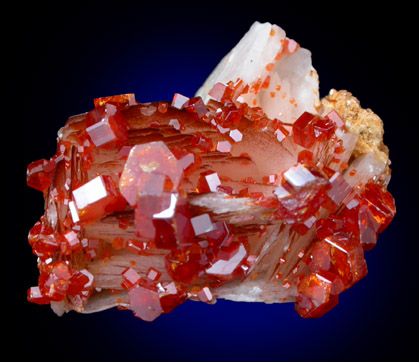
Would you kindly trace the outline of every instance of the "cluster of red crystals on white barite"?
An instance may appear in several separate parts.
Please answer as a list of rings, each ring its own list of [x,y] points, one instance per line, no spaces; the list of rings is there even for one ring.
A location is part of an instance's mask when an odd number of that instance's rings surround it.
[[[36,161],[28,166],[27,185],[43,192],[49,206],[46,213],[29,232],[29,243],[38,259],[39,285],[28,290],[28,301],[40,304],[64,301],[71,309],[82,311],[93,294],[104,293],[96,284],[95,265],[101,262],[104,268],[114,258],[126,254],[145,256],[162,255],[164,262],[140,272],[134,260],[120,270],[119,285],[109,288],[108,293],[117,296],[120,308],[130,308],[138,318],[151,321],[189,299],[211,303],[215,301],[218,288],[233,282],[257,279],[264,250],[257,240],[263,240],[266,228],[263,223],[257,224],[257,233],[246,229],[253,221],[251,216],[239,214],[223,218],[209,208],[190,201],[204,196],[216,194],[228,201],[244,200],[244,205],[259,210],[266,225],[281,224],[281,229],[289,228],[290,242],[309,236],[309,240],[296,255],[284,251],[271,267],[267,282],[276,283],[277,287],[296,291],[292,296],[297,312],[304,317],[319,317],[337,304],[339,294],[364,277],[368,273],[363,253],[376,244],[378,234],[386,228],[395,214],[394,200],[380,180],[372,179],[355,187],[342,175],[349,165],[339,157],[345,152],[339,133],[345,133],[345,123],[334,110],[323,117],[305,112],[292,125],[268,118],[261,109],[240,101],[240,95],[265,89],[269,79],[248,86],[239,79],[226,85],[217,83],[209,94],[212,99],[206,104],[198,97],[190,98],[175,93],[172,102],[137,103],[132,94],[95,99],[95,108],[69,127],[74,127],[68,137],[59,140],[56,154],[49,160]],[[277,149],[286,154],[292,148],[296,153],[286,167],[270,158],[267,174],[241,174],[238,166],[257,162],[258,157],[271,158],[270,150]],[[89,237],[89,228],[116,214],[118,225],[107,238]],[[253,155],[252,142],[260,142],[260,134],[268,140],[264,155]],[[97,165],[110,153],[113,157],[105,166]],[[285,275],[284,263],[293,267]]]

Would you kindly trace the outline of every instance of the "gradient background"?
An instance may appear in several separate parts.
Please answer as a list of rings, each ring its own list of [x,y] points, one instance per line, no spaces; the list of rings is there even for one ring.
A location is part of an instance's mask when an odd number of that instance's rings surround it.
[[[343,10],[333,6],[259,2],[215,3],[208,10],[199,2],[172,1],[169,5],[122,1],[113,3],[91,2],[80,6],[74,2],[55,5],[30,5],[14,13],[20,33],[16,53],[17,77],[21,89],[17,111],[25,117],[17,124],[24,137],[24,145],[16,176],[8,181],[22,190],[24,223],[13,233],[7,277],[9,291],[5,313],[13,318],[5,326],[10,342],[19,342],[19,347],[10,347],[13,353],[31,356],[30,360],[81,361],[93,360],[112,361],[293,361],[377,361],[387,356],[411,361],[418,308],[416,282],[418,274],[415,268],[418,238],[412,229],[416,214],[417,193],[410,192],[415,186],[411,168],[417,154],[413,150],[416,121],[409,98],[408,64],[412,9],[401,6],[382,7],[377,12],[345,2]],[[163,315],[152,323],[143,322],[127,311],[111,310],[91,315],[79,315],[73,312],[59,318],[47,307],[26,302],[26,290],[37,283],[36,259],[26,240],[28,231],[43,213],[43,199],[40,193],[27,187],[25,180],[26,166],[34,160],[51,157],[55,152],[57,131],[69,116],[92,110],[95,97],[134,92],[139,102],[170,100],[176,91],[191,97],[220,60],[240,39],[255,20],[277,24],[304,47],[312,51],[314,68],[319,72],[321,97],[332,88],[349,90],[359,99],[363,108],[370,108],[385,121],[385,144],[390,148],[393,176],[389,189],[395,198],[398,212],[392,224],[380,237],[377,247],[365,254],[370,274],[341,296],[339,305],[319,320],[304,320],[295,313],[292,304],[274,305],[235,303],[219,300],[216,305],[187,302],[168,315]]]

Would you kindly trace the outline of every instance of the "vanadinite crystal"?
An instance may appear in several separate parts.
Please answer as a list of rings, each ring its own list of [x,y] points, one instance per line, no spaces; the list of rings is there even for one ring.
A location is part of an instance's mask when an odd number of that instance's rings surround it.
[[[94,108],[87,113],[70,118],[59,133],[57,153],[49,159],[37,160],[27,167],[27,184],[44,193],[46,201],[45,213],[29,232],[29,243],[38,259],[39,282],[28,290],[28,301],[39,304],[50,304],[57,315],[72,310],[88,313],[115,307],[132,310],[139,319],[151,321],[188,300],[212,303],[219,299],[273,303],[294,302],[296,311],[304,318],[319,317],[337,305],[340,294],[366,276],[368,268],[363,253],[376,246],[378,234],[386,229],[396,212],[394,200],[387,189],[390,178],[388,151],[382,142],[382,121],[369,110],[364,110],[349,92],[332,90],[324,99],[318,99],[318,76],[311,65],[311,54],[285,35],[279,26],[256,22],[240,42],[212,73],[196,94],[190,97],[177,93],[167,102],[138,103],[132,93],[94,99]]]

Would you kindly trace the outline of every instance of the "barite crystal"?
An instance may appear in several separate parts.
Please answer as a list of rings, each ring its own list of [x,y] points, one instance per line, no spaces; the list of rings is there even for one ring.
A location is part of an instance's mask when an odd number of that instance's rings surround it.
[[[388,151],[383,142],[382,121],[372,111],[362,109],[358,100],[348,92],[332,90],[323,100],[319,98],[317,74],[311,64],[311,54],[276,25],[255,22],[242,39],[220,63],[194,96],[189,97],[176,93],[169,102],[138,103],[132,93],[94,99],[94,110],[70,118],[59,132],[57,152],[52,158],[35,161],[27,167],[27,184],[45,194],[45,213],[29,232],[28,241],[38,259],[39,282],[28,290],[28,301],[39,304],[49,304],[58,315],[73,310],[84,314],[115,307],[132,310],[136,317],[150,322],[188,300],[212,303],[221,298],[236,301],[275,303],[294,302],[296,312],[305,318],[320,317],[336,305],[340,294],[367,275],[364,253],[376,245],[378,234],[385,230],[395,215],[395,203],[387,188],[390,178]]]

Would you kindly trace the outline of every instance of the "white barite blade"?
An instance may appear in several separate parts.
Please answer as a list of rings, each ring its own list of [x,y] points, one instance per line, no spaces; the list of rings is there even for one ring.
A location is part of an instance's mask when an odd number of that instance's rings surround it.
[[[219,82],[225,84],[230,81],[234,82],[238,79],[242,79],[244,83],[250,86],[260,80],[264,81],[268,75],[270,79],[269,86],[256,93],[249,92],[241,97],[249,106],[260,106],[270,119],[278,118],[283,121],[292,123],[305,111],[316,113],[320,103],[319,96],[319,83],[317,73],[311,64],[311,53],[306,49],[299,47],[291,54],[283,54],[279,56],[287,39],[284,31],[279,26],[268,23],[255,22],[234,48],[223,58],[198,91],[195,96],[201,96],[206,103],[210,98],[209,93],[214,85]]]

